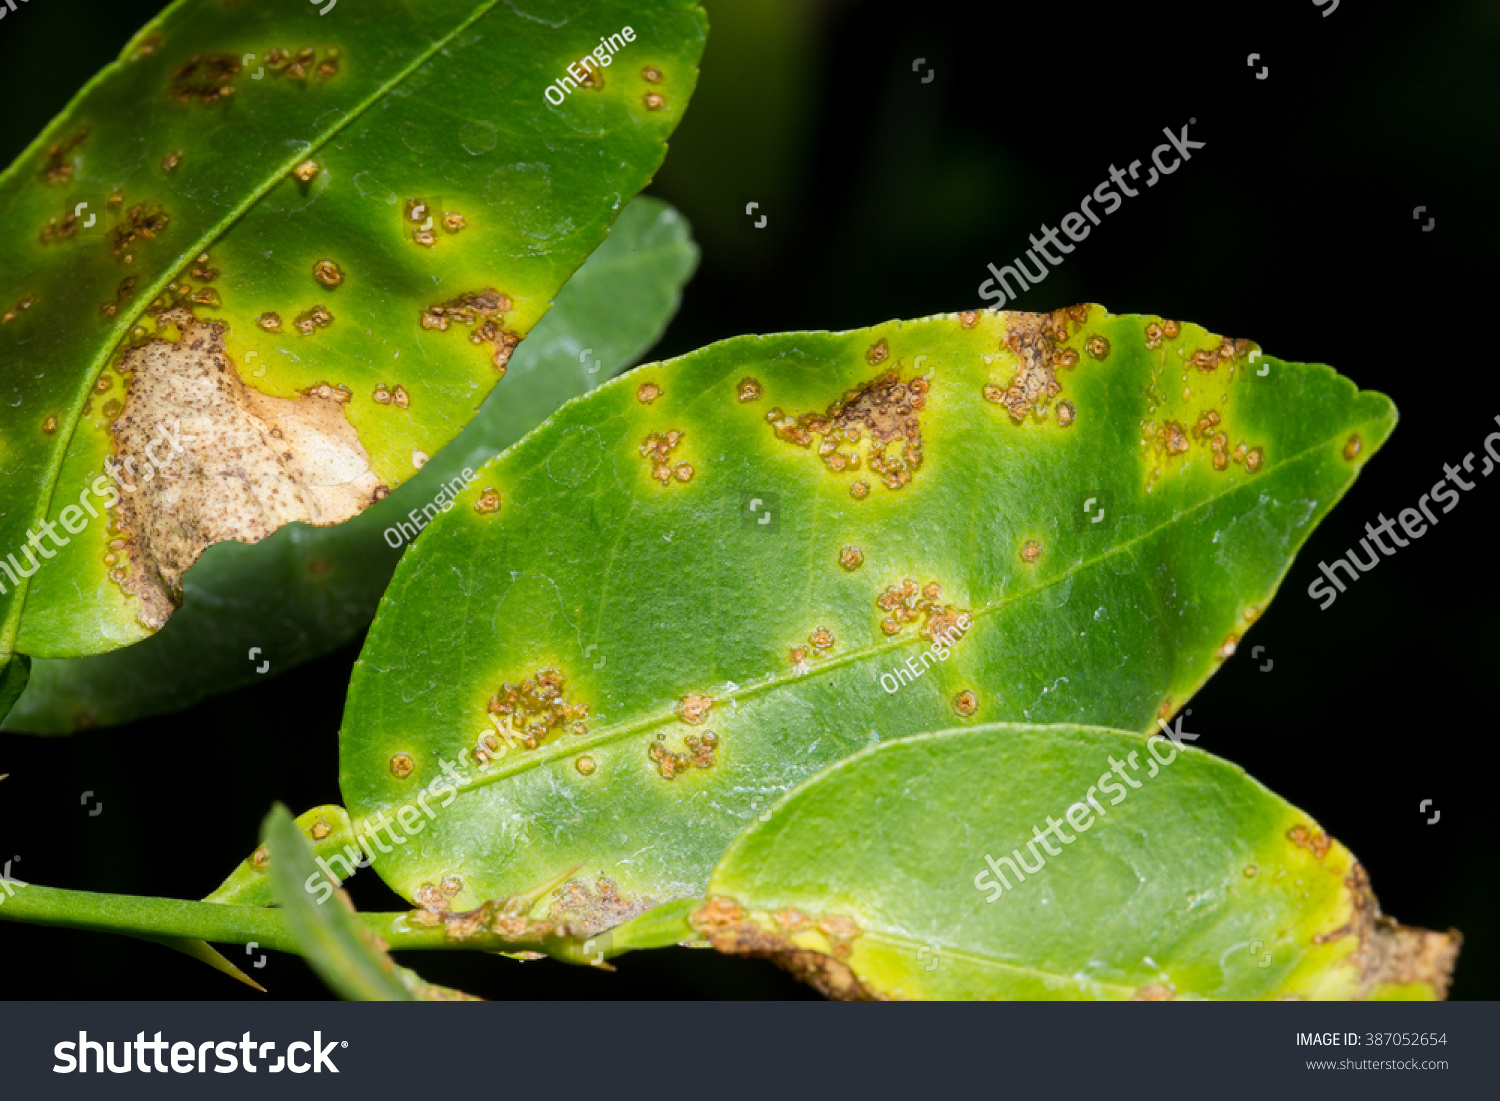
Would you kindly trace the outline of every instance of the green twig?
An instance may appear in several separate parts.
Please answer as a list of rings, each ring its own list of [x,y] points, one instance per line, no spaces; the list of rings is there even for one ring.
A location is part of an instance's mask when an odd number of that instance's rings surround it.
[[[79,891],[28,884],[0,902],[0,920],[156,938],[194,938],[216,943],[243,944],[255,941],[262,947],[295,954],[300,952],[283,914],[274,908]],[[393,950],[446,949],[528,950],[557,952],[557,944],[515,940],[492,934],[474,934],[461,941],[448,938],[442,925],[426,926],[414,922],[410,911],[359,914],[359,918]]]

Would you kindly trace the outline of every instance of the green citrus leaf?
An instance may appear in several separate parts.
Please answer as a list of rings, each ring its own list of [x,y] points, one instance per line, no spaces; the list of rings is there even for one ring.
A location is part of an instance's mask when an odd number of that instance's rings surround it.
[[[415,996],[397,973],[395,965],[371,931],[357,917],[345,894],[330,883],[316,865],[310,848],[286,808],[277,803],[264,823],[264,843],[269,855],[269,873],[281,913],[308,963],[335,992],[351,1000],[415,1000]]]
[[[270,857],[268,848],[262,845],[242,861],[204,901],[232,905],[272,905],[275,901],[274,885],[269,873]],[[357,840],[347,812],[339,805],[323,805],[309,810],[295,819],[294,824],[305,837],[315,860],[342,852],[345,845]]]
[[[490,464],[401,561],[354,672],[341,737],[341,791],[355,824],[405,806],[452,767],[460,774],[457,800],[375,867],[406,898],[451,875],[464,882],[456,910],[546,879],[577,863],[607,879],[617,915],[701,892],[729,840],[794,785],[871,744],[958,721],[1079,722],[1145,731],[1177,709],[1229,655],[1274,594],[1297,549],[1395,425],[1393,405],[1322,366],[1288,364],[1190,325],[1078,307],[1048,315],[976,312],[885,324],[861,331],[734,338],[664,364],[644,366],[573,402]]]
[[[735,840],[711,876],[708,902],[692,921],[722,951],[769,957],[832,996],[938,999],[1265,999],[1444,998],[1458,949],[1459,937],[1403,927],[1381,916],[1363,867],[1307,815],[1274,795],[1232,764],[1167,738],[1094,728],[997,724],[913,736],[864,751],[807,781]]]
[[[255,542],[290,521],[342,522],[408,479],[468,422],[565,280],[598,244],[621,207],[651,178],[694,86],[706,21],[690,0],[546,1],[528,14],[492,0],[428,0],[420,5],[315,7],[181,0],[148,26],[0,178],[0,356],[14,385],[0,428],[0,547],[6,551],[0,653],[77,657],[136,641],[162,625],[180,601],[182,574],[212,542]],[[576,59],[596,48],[612,63],[555,104],[545,93]]]
[[[160,632],[133,646],[84,658],[36,659],[30,683],[3,728],[53,734],[124,722],[191,705],[206,696],[259,679],[258,668],[270,676],[346,644],[367,626],[409,536],[448,495],[446,487],[515,441],[567,400],[597,385],[637,359],[655,342],[678,307],[682,286],[695,267],[697,253],[686,222],[670,205],[641,196],[627,205],[605,241],[560,291],[554,306],[513,354],[504,383],[493,390],[470,425],[390,496],[346,523],[324,528],[293,523],[256,545],[229,542],[212,546],[184,579],[185,604]]]

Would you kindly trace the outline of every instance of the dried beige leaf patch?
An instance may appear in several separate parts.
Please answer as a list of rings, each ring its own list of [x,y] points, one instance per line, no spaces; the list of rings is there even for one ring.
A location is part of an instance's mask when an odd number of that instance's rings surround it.
[[[119,519],[131,569],[126,585],[139,599],[138,617],[153,629],[162,626],[182,600],[182,576],[207,546],[220,541],[258,542],[292,520],[327,526],[347,520],[387,494],[343,409],[349,391],[322,385],[293,400],[268,396],[245,384],[224,349],[224,325],[198,320],[179,307],[161,314],[158,322],[178,325],[180,340],[155,338],[127,353],[121,365],[131,378],[124,410],[113,426],[115,454],[122,466],[155,474],[138,480],[122,496]],[[170,463],[146,452],[161,439],[163,426],[171,426],[177,441]]]

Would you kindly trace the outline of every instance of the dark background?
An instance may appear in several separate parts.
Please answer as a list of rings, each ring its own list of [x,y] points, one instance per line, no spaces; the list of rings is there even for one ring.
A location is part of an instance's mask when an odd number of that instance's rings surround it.
[[[1432,531],[1361,579],[1325,613],[1305,594],[1319,563],[1356,544],[1366,522],[1410,506],[1466,452],[1479,452],[1500,411],[1491,302],[1500,85],[1500,7],[1485,0],[1414,5],[1346,0],[1326,19],[1310,0],[1116,5],[705,0],[712,24],[700,86],[652,191],[684,210],[703,249],[702,265],[655,359],[739,333],[848,328],[976,306],[986,261],[1007,262],[1043,223],[1053,225],[1116,166],[1144,157],[1170,126],[1207,143],[1178,173],[1127,203],[1015,305],[1043,311],[1079,301],[1194,321],[1293,361],[1324,362],[1395,399],[1403,418],[1392,439],[1300,555],[1277,601],[1194,703],[1190,731],[1317,819],[1364,861],[1384,909],[1406,923],[1465,932],[1453,997],[1500,997],[1500,903],[1490,817],[1500,779],[1495,722],[1482,684],[1496,675],[1497,578],[1489,563],[1500,484],[1484,480]],[[170,717],[53,740],[0,734],[0,862],[20,853],[15,875],[50,886],[200,898],[256,843],[259,822],[274,799],[299,810],[338,799],[336,735],[356,646],[336,655]],[[11,160],[158,7],[150,0],[30,0],[0,23],[0,163]],[[469,954],[407,956],[428,978],[493,998],[809,997],[769,965],[677,949],[623,957],[616,974]],[[0,923],[0,989],[7,998],[262,997],[182,956],[126,938]],[[299,959],[275,954],[255,975],[278,997],[328,996]],[[368,873],[350,884],[361,908],[394,908],[400,902]],[[751,230],[745,201],[759,201],[774,233]],[[107,808],[95,818],[78,801],[85,789]],[[1442,819],[1427,826],[1420,800],[1431,798]]]

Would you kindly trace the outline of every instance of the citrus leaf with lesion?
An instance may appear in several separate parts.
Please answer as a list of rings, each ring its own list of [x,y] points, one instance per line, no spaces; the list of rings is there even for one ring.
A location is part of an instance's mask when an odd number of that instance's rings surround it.
[[[870,746],[919,730],[998,721],[1098,724],[1144,732],[1171,716],[1233,652],[1274,595],[1298,548],[1394,427],[1392,404],[1323,366],[1286,363],[1191,324],[1080,307],[1045,315],[972,311],[854,330],[734,338],[666,363],[643,366],[574,402],[483,469],[455,508],[429,527],[399,565],[355,670],[341,733],[341,786],[354,821],[396,812],[449,761],[464,774],[457,800],[414,842],[376,860],[376,871],[409,900],[452,875],[466,885],[451,907],[461,912],[581,865],[621,901],[616,918],[674,899],[700,897],[728,843],[796,784]]]
[[[55,658],[102,652],[146,637],[181,603],[183,575],[206,546],[221,540],[257,541],[288,522],[340,523],[409,478],[471,419],[561,285],[601,240],[626,200],[649,181],[693,89],[706,26],[689,0],[559,4],[545,23],[490,0],[442,0],[390,9],[354,6],[321,19],[316,8],[179,0],[144,29],[0,178],[6,244],[0,247],[0,349],[17,387],[0,430],[6,478],[0,545],[19,551],[0,597],[0,651]],[[655,66],[656,84],[626,66],[555,108],[541,94],[561,68],[627,22],[638,32],[629,61]],[[50,523],[54,544],[26,545]]]
[[[190,705],[211,694],[263,679],[286,670],[345,645],[367,626],[406,542],[437,508],[449,507],[449,489],[536,425],[565,401],[597,385],[640,358],[663,331],[678,305],[683,285],[695,266],[697,254],[686,219],[662,201],[639,195],[625,208],[604,242],[559,291],[555,304],[514,352],[504,383],[490,392],[474,421],[390,496],[346,523],[322,528],[294,522],[254,546],[230,541],[210,547],[183,579],[185,602],[162,630],[135,645],[79,658],[36,658],[24,693],[2,728],[52,734],[114,725]],[[253,647],[261,660],[246,660]]]
[[[1429,999],[1446,997],[1462,938],[1403,926],[1382,915],[1363,866],[1309,816],[1268,791],[1233,764],[1169,739],[1094,728],[995,724],[914,736],[876,746],[832,767],[797,789],[735,839],[710,878],[706,902],[681,923],[725,952],[772,959],[832,997],[934,999]]]

